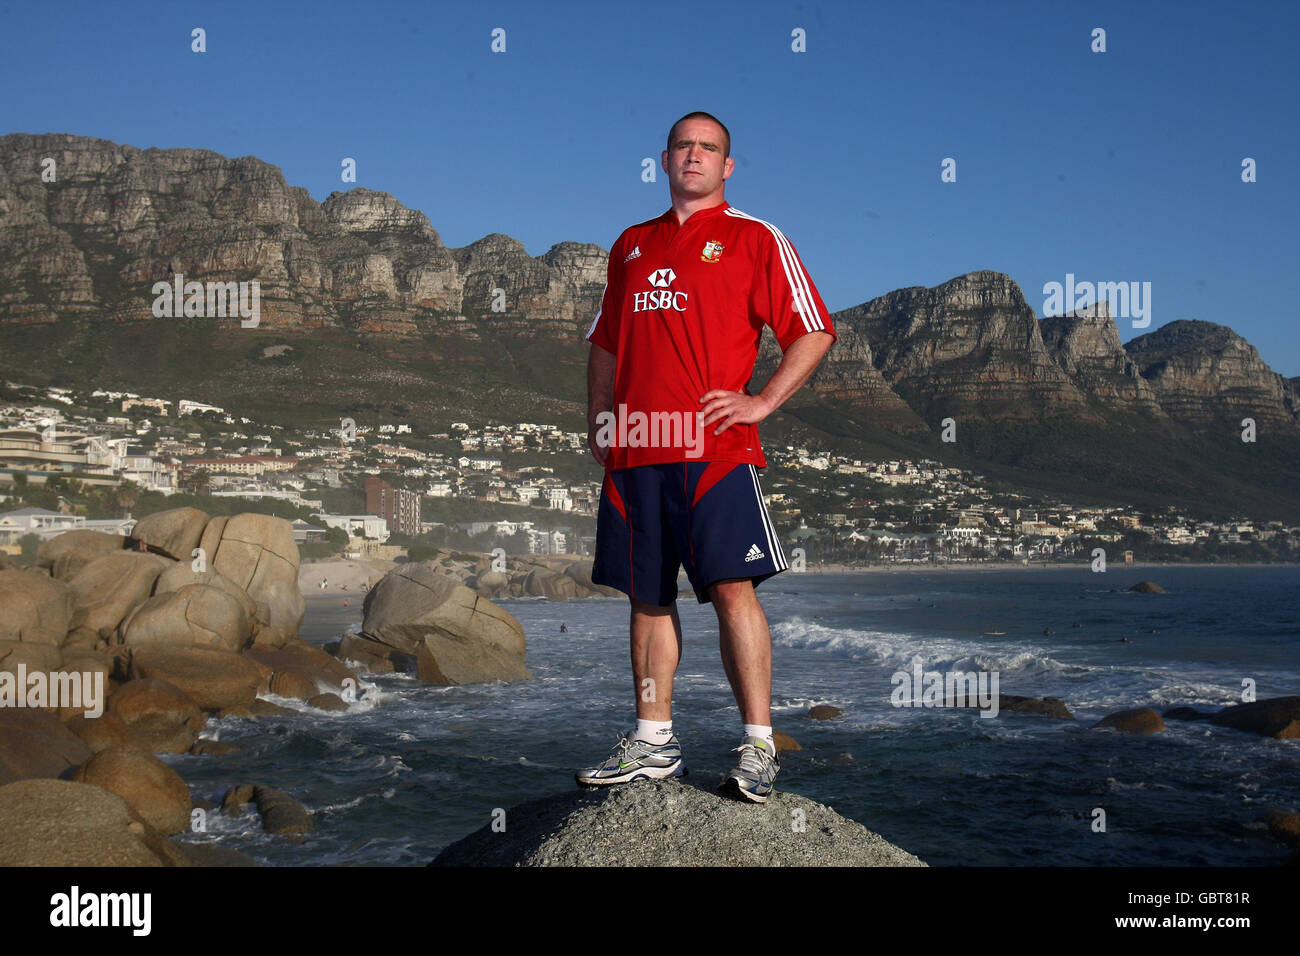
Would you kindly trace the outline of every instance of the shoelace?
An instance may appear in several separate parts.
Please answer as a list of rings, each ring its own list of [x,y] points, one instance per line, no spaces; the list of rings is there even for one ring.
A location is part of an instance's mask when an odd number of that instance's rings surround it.
[[[751,773],[760,774],[767,772],[771,759],[768,755],[753,744],[744,744],[734,749],[741,753],[739,764],[741,769]]]

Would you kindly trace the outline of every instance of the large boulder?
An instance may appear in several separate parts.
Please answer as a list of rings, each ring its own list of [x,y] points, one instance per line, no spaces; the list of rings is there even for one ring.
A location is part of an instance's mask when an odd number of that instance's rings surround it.
[[[1242,731],[1280,739],[1291,739],[1300,738],[1300,696],[1287,696],[1228,706],[1209,718],[1210,723]]]
[[[135,647],[152,644],[195,645],[216,647],[231,651],[240,651],[251,641],[253,624],[243,605],[225,589],[203,584],[191,584],[174,591],[156,595],[148,599],[134,611],[122,626],[122,640],[125,645]]]
[[[506,809],[503,832],[495,820],[443,850],[433,862],[433,866],[835,866],[925,866],[924,862],[827,806],[779,789],[762,805],[727,799],[713,790],[678,779],[635,782],[626,786],[562,793]]]
[[[74,772],[72,780],[99,786],[122,797],[145,822],[164,834],[174,834],[188,829],[190,824],[191,799],[188,787],[177,772],[152,755],[125,748],[108,748],[94,755]]]
[[[207,551],[208,564],[245,591],[256,602],[265,602],[269,610],[269,624],[297,634],[305,612],[305,602],[298,585],[299,556],[289,520],[265,515],[246,513],[230,517],[223,525],[215,552]]]
[[[80,715],[65,721],[65,726],[72,732],[95,754],[110,748],[122,748],[146,753],[150,752],[150,746],[129,728],[122,720],[110,713],[105,713],[97,718],[90,718]]]
[[[366,672],[378,674],[383,673],[391,673],[398,669],[398,664],[403,656],[410,663],[404,670],[414,670],[414,659],[409,655],[401,655],[390,646],[366,638],[358,634],[348,633],[341,640],[335,655],[340,660],[354,663]],[[399,661],[394,661],[394,655],[399,655]]]
[[[270,677],[260,666],[243,655],[212,647],[156,645],[134,648],[129,671],[131,679],[156,678],[169,682],[189,696],[201,709],[219,711],[251,705],[264,681]]]
[[[524,664],[526,646],[523,628],[508,612],[427,564],[406,564],[392,570],[366,595],[362,635],[417,658],[417,672],[420,679],[431,683],[455,684],[532,678]]]
[[[0,571],[0,641],[20,641],[58,646],[63,644],[72,624],[77,597],[74,591],[65,584],[40,573],[23,570]]]
[[[105,554],[123,550],[127,543],[125,537],[84,529],[74,529],[60,534],[41,543],[38,548],[35,563],[37,567],[49,569],[53,578],[66,581],[92,560]]]
[[[20,673],[30,674],[36,671],[48,673],[55,671],[63,666],[64,656],[60,648],[51,644],[26,642],[11,640],[0,640],[0,673],[8,673],[17,678]]]
[[[359,687],[357,675],[337,659],[319,648],[297,640],[278,649],[254,647],[245,652],[245,656],[269,669],[273,673],[295,673],[303,676],[314,682],[322,683],[341,690],[349,680],[354,691]],[[313,691],[312,696],[319,691]]]
[[[131,533],[131,539],[135,542],[143,542],[148,549],[178,560],[191,561],[193,550],[198,547],[209,516],[201,510],[190,507],[182,507],[147,515],[136,522]]]
[[[120,720],[144,745],[150,753],[185,753],[193,746],[206,721],[197,703],[186,693],[166,680],[154,678],[129,681],[115,690],[108,698],[105,716]]]
[[[210,567],[201,572],[195,572],[192,568],[192,562],[182,561],[169,568],[160,575],[155,585],[154,596],[178,591],[183,587],[199,584],[219,588],[239,602],[249,620],[255,621],[259,613],[257,604],[241,587],[219,572]]]
[[[169,560],[153,554],[127,551],[121,551],[103,555],[90,562],[68,582],[76,597],[76,607],[72,620],[68,641],[79,644],[91,645],[115,631],[130,612],[149,597],[158,578],[170,564]]]
[[[562,573],[544,568],[536,568],[527,574],[523,583],[523,591],[525,595],[543,597],[552,601],[565,601],[579,596],[579,587],[574,578]]]
[[[91,757],[91,750],[52,713],[36,709],[4,707],[0,709],[0,785],[17,780],[40,777],[57,777]]]
[[[190,866],[189,860],[174,844],[138,816],[120,796],[100,787],[67,780],[24,780],[0,787],[0,866],[120,867],[127,866]]]

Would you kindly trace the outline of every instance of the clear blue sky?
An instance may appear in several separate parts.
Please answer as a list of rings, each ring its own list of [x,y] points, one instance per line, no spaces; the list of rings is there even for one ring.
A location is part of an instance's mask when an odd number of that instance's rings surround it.
[[[495,231],[517,236],[534,256],[567,239],[609,246],[625,226],[660,214],[669,204],[665,177],[642,183],[641,160],[658,157],[670,122],[693,108],[713,112],[730,126],[737,169],[726,190],[729,203],[778,225],[794,241],[832,311],[902,287],[935,284],[977,268],[1007,272],[1042,315],[1044,282],[1078,280],[1151,282],[1152,328],[1186,317],[1226,324],[1247,338],[1277,372],[1300,375],[1296,279],[1300,270],[1296,37],[1300,32],[1297,3],[907,2],[620,4],[595,2],[409,3],[168,3],[0,4],[0,132],[67,132],[145,147],[198,147],[270,161],[318,200],[341,188],[340,161],[356,158],[359,185],[388,192],[425,213],[448,245],[460,246]],[[949,156],[957,162],[957,182],[940,182],[940,163]],[[193,27],[206,29],[207,53],[190,52]],[[1258,182],[1241,182],[1242,158],[1256,159]],[[1106,29],[1106,53],[1090,52],[1094,27]],[[791,51],[794,29],[806,32],[806,53]],[[497,27],[505,29],[506,52],[489,49]],[[1121,339],[1142,334],[1124,320]]]

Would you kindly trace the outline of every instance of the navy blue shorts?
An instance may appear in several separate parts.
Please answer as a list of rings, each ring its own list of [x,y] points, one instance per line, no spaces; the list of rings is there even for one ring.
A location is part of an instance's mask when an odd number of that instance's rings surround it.
[[[721,580],[749,578],[755,585],[789,567],[763,500],[756,467],[732,462],[687,462],[634,467],[607,472],[599,508],[596,552],[592,574],[593,582],[609,586],[650,605],[667,606],[676,601],[679,567],[684,565],[700,604],[709,602],[708,587]]]

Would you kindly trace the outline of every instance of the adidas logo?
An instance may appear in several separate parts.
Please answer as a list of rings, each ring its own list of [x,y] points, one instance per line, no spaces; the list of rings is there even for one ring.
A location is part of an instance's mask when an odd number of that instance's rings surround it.
[[[752,544],[745,558],[745,562],[750,562],[764,558],[765,554],[760,550],[756,544]]]
[[[629,262],[633,259],[641,256],[641,252],[638,245],[626,256],[624,261],[625,263]]]

